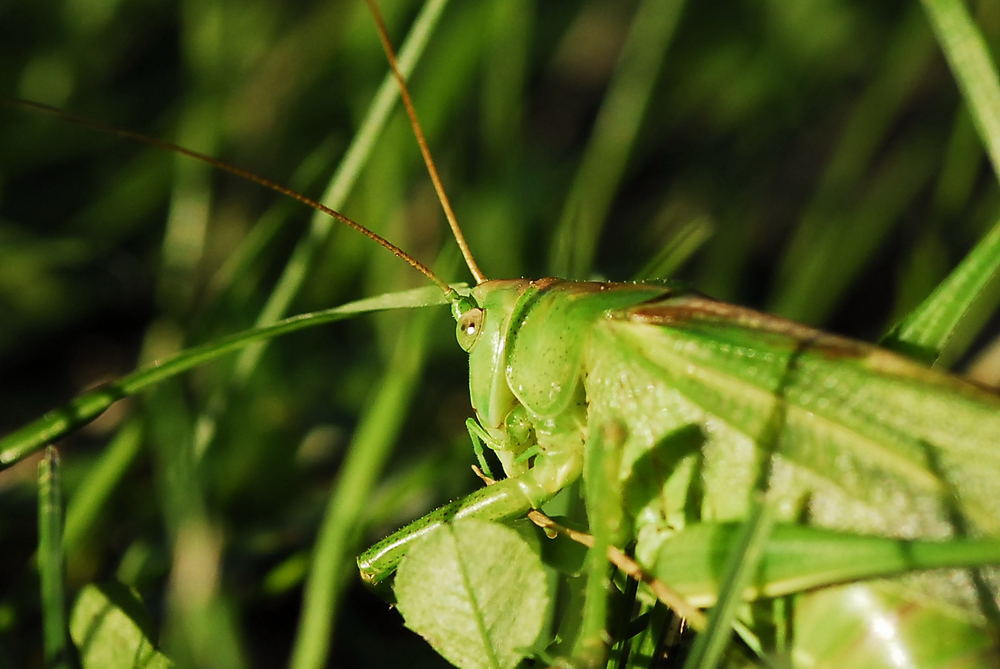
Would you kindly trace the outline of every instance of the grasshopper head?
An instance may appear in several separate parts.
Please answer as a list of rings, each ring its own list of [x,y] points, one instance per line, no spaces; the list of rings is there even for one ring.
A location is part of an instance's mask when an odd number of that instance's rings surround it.
[[[471,298],[466,298],[455,304],[453,311],[457,324],[456,335],[460,346],[470,354],[470,398],[482,425],[487,428],[500,428],[510,411],[518,404],[507,383],[505,370],[508,334],[512,325],[510,321],[517,300],[531,283],[526,280],[499,280],[485,282],[473,288]]]

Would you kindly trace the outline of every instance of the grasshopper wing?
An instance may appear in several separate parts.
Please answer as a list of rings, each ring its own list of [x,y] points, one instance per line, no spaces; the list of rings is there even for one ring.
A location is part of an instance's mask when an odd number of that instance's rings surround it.
[[[623,501],[635,523],[639,561],[652,564],[661,538],[695,522],[743,520],[755,493],[765,488],[780,520],[898,538],[946,538],[965,535],[1000,535],[1000,398],[958,378],[871,345],[835,336],[770,315],[692,295],[682,294],[610,312],[594,325],[584,351],[585,381],[591,426],[612,422],[622,428],[620,475]],[[930,648],[915,627],[952,624],[957,610],[960,627],[980,639],[973,662],[996,660],[984,619],[996,602],[996,574],[955,571],[843,586],[854,589],[848,598],[831,589],[799,596],[799,611],[822,611],[818,619],[843,617],[848,601],[860,602],[858,592],[880,605],[858,608],[860,636],[870,640],[879,628],[911,641],[903,645],[916,658],[963,649]],[[653,492],[649,492],[649,462],[670,462]],[[850,666],[879,666],[870,654],[854,655]],[[817,655],[798,639],[795,651]],[[893,612],[892,624],[885,623],[884,610]],[[641,495],[634,494],[641,480],[647,481]],[[877,654],[885,649],[877,644],[868,649]],[[678,444],[680,452],[663,453]]]
[[[614,312],[595,326],[586,355],[588,398],[593,406],[612,409],[634,438],[645,441],[630,448],[633,460],[662,437],[690,423],[702,426],[706,514],[721,519],[744,511],[716,499],[742,497],[756,481],[754,475],[732,471],[773,452],[781,464],[772,474],[772,483],[811,494],[814,522],[855,529],[918,536],[950,535],[955,510],[978,532],[1000,535],[1000,398],[958,378],[871,345],[836,336],[769,315],[696,296],[678,296]],[[827,485],[841,492],[835,508],[823,508],[816,492]]]

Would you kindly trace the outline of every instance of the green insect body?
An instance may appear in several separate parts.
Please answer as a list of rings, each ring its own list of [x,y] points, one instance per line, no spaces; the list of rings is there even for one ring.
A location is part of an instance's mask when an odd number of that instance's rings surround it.
[[[472,290],[472,301],[456,310],[459,343],[470,353],[470,395],[480,423],[510,478],[445,507],[378,544],[358,559],[363,578],[376,583],[391,573],[411,541],[445,520],[468,515],[493,519],[516,517],[539,505],[578,478],[582,470],[587,421],[586,406],[580,380],[580,360],[588,327],[608,311],[664,295],[665,287],[628,284],[572,283],[548,279],[535,282],[525,280],[484,282]],[[525,413],[540,451],[530,469],[516,458],[520,454],[505,429],[511,414],[522,418]],[[550,337],[551,318],[566,322],[570,327]]]
[[[389,537],[358,558],[363,578],[376,583],[389,575],[416,540],[446,522],[467,516],[495,520],[513,518],[535,508],[595,467],[593,442],[599,434],[614,453],[612,518],[589,518],[604,525],[615,543],[635,541],[639,562],[652,568],[686,526],[746,519],[756,493],[764,490],[780,524],[800,522],[865,535],[911,539],[943,539],[956,536],[1000,536],[1000,498],[993,492],[1000,473],[1000,401],[995,395],[891,352],[764,314],[658,284],[593,283],[545,279],[484,282],[455,308],[459,343],[470,355],[470,398],[486,440],[503,464],[507,478],[440,509]],[[801,619],[842,620],[839,643],[855,654],[837,656],[865,666],[892,666],[899,649],[871,632],[877,629],[897,640],[916,635],[905,651],[915,666],[943,666],[959,660],[986,667],[999,656],[968,572],[954,572],[829,589],[797,598]],[[822,622],[793,646],[795,660],[828,667],[822,644],[834,642],[814,630],[826,628]],[[716,583],[682,591],[696,606],[714,605]],[[511,417],[534,438],[533,458],[524,458],[525,439],[508,434]],[[951,629],[938,645],[918,637],[921,624]],[[597,500],[586,498],[588,509],[597,508]]]

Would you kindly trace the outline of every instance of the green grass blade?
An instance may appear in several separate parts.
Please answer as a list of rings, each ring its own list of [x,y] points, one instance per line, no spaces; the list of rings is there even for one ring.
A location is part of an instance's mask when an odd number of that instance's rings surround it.
[[[840,270],[835,262],[817,262],[817,256],[827,254],[839,259],[843,254],[827,247],[842,220],[850,217],[843,214],[853,195],[859,192],[880,146],[906,107],[907,101],[919,84],[933,50],[933,42],[923,28],[923,16],[913,7],[894,27],[878,71],[851,112],[824,167],[815,191],[783,253],[767,309],[792,318],[802,318],[801,314],[813,297],[831,292],[822,281],[811,283],[809,290],[801,290],[798,285],[806,275],[819,270],[825,278]]]
[[[634,275],[633,279],[638,281],[656,279],[664,279],[673,277],[685,262],[693,256],[714,235],[715,227],[708,216],[697,216],[676,226],[673,233],[658,253]]]
[[[1000,276],[1000,220],[954,270],[922,303],[891,330],[882,341],[882,345],[928,363],[940,362],[946,364],[964,351],[964,346],[971,337],[967,334],[981,324],[995,305],[997,280]]]
[[[102,509],[140,451],[143,430],[141,424],[134,420],[123,425],[106,449],[102,452],[96,465],[89,470],[86,477],[80,484],[68,501],[64,537],[64,542],[67,552],[71,552],[81,541],[91,529]]]
[[[961,0],[921,0],[932,26],[964,97],[996,175],[1000,180],[1000,83],[995,65],[991,59],[988,46],[971,18],[965,5]]]
[[[354,569],[352,554],[357,551],[361,520],[372,488],[383,470],[401,429],[406,410],[417,387],[417,380],[422,370],[432,313],[423,312],[414,315],[414,320],[399,338],[388,376],[362,417],[327,505],[312,556],[310,572],[305,586],[301,617],[291,662],[292,669],[317,669],[327,664],[338,595]]]
[[[836,214],[824,213],[824,224],[814,231],[814,244],[806,255],[808,261],[799,268],[799,273],[778,288],[773,308],[779,315],[808,323],[820,323],[826,320],[861,272],[881,250],[893,228],[903,222],[905,212],[919,195],[922,187],[928,182],[938,162],[931,145],[922,138],[918,137],[892,151],[878,171],[853,210],[846,209]]]
[[[50,442],[93,420],[113,403],[159,382],[253,343],[307,328],[348,318],[360,313],[392,309],[443,304],[446,300],[436,287],[425,287],[361,300],[322,311],[296,315],[266,326],[253,328],[187,349],[173,356],[153,363],[130,374],[77,397],[64,405],[47,413],[35,421],[0,439],[0,467],[10,466]]]
[[[239,56],[225,53],[219,33],[230,25],[235,6],[219,3],[210,6],[204,3],[180,3],[179,47],[182,51],[184,67],[183,77],[191,80],[192,89],[207,91],[197,99],[185,98],[179,106],[175,135],[180,145],[196,146],[209,155],[216,153],[220,142],[219,107],[224,103],[225,89],[216,84],[227,76],[227,57],[235,60]],[[157,293],[161,307],[173,318],[180,318],[191,305],[198,267],[204,259],[211,221],[211,167],[174,154],[171,192],[160,254],[161,270],[158,277]]]
[[[556,230],[556,240],[552,257],[552,268],[557,276],[584,278],[591,270],[601,228],[610,209],[614,195],[620,185],[659,71],[684,6],[683,0],[646,0],[638,9],[620,58],[618,69],[607,93]]]
[[[38,504],[38,529],[39,535],[38,558],[41,590],[42,618],[45,662],[47,667],[58,668],[69,666],[64,587],[64,557],[62,527],[62,485],[58,452],[50,446],[39,463],[38,474],[39,493]]]
[[[142,402],[158,409],[149,413],[149,440],[153,442],[160,507],[167,529],[170,567],[166,591],[166,613],[163,625],[164,644],[180,666],[238,669],[247,666],[242,635],[224,597],[223,584],[219,577],[225,546],[224,528],[210,514],[210,494],[193,452],[192,418],[179,383],[165,383],[157,386]]]
[[[588,549],[585,564],[586,583],[581,625],[573,656],[588,666],[597,666],[607,658],[608,600],[611,592],[609,573],[608,550],[620,537],[624,523],[621,504],[622,492],[618,475],[621,459],[621,431],[613,421],[602,423],[600,418],[594,415],[592,428],[588,438],[584,478],[585,497],[590,531],[593,537],[593,545]]]
[[[354,186],[380,135],[399,96],[399,90],[391,72],[387,72],[364,119],[334,175],[319,201],[334,209],[340,209]],[[336,222],[320,212],[315,212],[310,223],[309,231],[301,238],[256,320],[257,325],[264,325],[275,321],[285,314],[300,291],[319,252],[326,242]],[[433,34],[447,0],[429,0],[415,21],[409,35],[399,50],[398,65],[403,77],[409,77]],[[267,344],[247,348],[237,359],[234,367],[233,381],[237,383],[248,378],[258,364]],[[214,436],[216,423],[212,417],[208,416],[200,422],[196,452],[202,453]],[[218,415],[225,400],[220,396],[210,402],[214,415]]]
[[[745,586],[755,574],[763,557],[773,522],[773,516],[765,500],[758,500],[753,507],[747,520],[741,524],[739,532],[732,543],[723,571],[724,577],[720,587],[718,600],[711,610],[707,629],[697,637],[684,665],[684,669],[699,669],[716,667],[721,660],[732,633],[733,626],[736,622],[737,610],[742,603]]]

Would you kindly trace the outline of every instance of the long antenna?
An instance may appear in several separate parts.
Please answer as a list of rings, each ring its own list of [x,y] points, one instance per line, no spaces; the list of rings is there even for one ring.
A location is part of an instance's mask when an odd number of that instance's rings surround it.
[[[430,177],[454,237],[460,249],[467,266],[478,284],[484,282],[487,278],[476,262],[466,241],[444,189],[413,105],[405,79],[399,69],[395,53],[382,17],[375,0],[366,0],[374,19],[381,42],[392,72],[399,86],[401,97]]]
[[[410,265],[439,287],[452,302],[458,297],[455,291],[429,268],[384,238],[339,212],[288,187],[244,169],[179,145],[129,130],[106,124],[41,103],[17,98],[0,98],[0,104],[44,113],[80,126],[158,148],[179,153],[207,164],[219,170],[227,172],[289,197],[327,215],[370,239]]]

